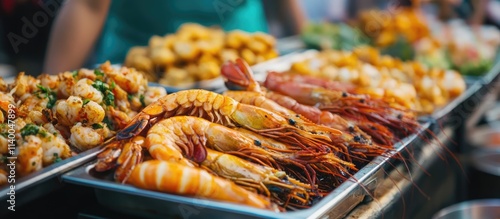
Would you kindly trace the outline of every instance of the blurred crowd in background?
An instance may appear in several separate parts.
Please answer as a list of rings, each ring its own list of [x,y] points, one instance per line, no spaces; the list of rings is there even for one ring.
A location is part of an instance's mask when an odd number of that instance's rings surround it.
[[[1,38],[0,45],[0,76],[5,76],[15,74],[19,71],[24,71],[28,74],[35,75],[42,73],[47,47],[49,41],[52,25],[58,15],[57,13],[64,3],[64,0],[2,0],[0,4],[0,34]],[[407,4],[411,1],[396,0],[271,0],[262,0],[263,10],[265,14],[269,33],[279,38],[295,35],[299,33],[304,24],[310,21],[318,22],[325,21],[331,22],[348,21],[356,16],[360,10],[371,8],[387,8]],[[427,1],[419,1],[424,12],[443,20],[447,20],[455,18],[461,18],[472,24],[490,24],[498,27],[500,18],[500,0],[429,0]],[[211,3],[224,0],[203,0]],[[245,0],[249,1],[261,1],[259,0]]]

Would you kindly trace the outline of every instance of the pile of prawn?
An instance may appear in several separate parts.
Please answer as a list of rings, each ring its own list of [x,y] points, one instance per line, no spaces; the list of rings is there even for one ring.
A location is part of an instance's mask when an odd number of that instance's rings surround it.
[[[132,69],[123,67],[119,69],[112,68],[108,61],[95,69],[81,69],[70,72],[65,72],[54,75],[43,74],[36,78],[22,73],[18,74],[13,83],[9,84],[0,78],[0,180],[0,186],[7,183],[7,164],[12,161],[7,157],[18,157],[15,161],[16,177],[22,177],[81,152],[101,145],[127,124],[141,110],[147,105],[155,101],[161,96],[167,95],[164,88],[152,87],[147,87],[147,81],[142,74]]]
[[[413,112],[402,108],[394,108],[383,100],[336,91],[271,76],[261,85],[255,81],[248,65],[239,58],[235,63],[229,62],[222,66],[221,72],[229,88],[236,88],[240,91],[228,91],[222,95],[204,90],[186,90],[164,96],[138,113],[126,127],[117,133],[116,138],[107,145],[99,155],[94,167],[97,172],[113,171],[116,181],[133,185],[140,188],[182,195],[200,197],[246,205],[276,211],[307,208],[333,190],[374,157],[382,155],[393,149],[393,144],[403,138],[420,130],[420,126]]]

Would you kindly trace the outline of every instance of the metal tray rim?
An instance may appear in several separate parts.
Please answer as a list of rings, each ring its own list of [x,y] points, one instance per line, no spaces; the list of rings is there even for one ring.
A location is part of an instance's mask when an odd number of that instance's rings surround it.
[[[147,190],[134,187],[130,185],[119,184],[115,182],[111,182],[104,180],[96,179],[87,174],[87,169],[92,167],[95,161],[91,161],[85,165],[70,171],[61,177],[64,182],[95,188],[93,189],[101,189],[118,192],[122,192],[127,194],[159,199],[175,202],[182,202],[178,204],[195,204],[201,200],[205,203],[203,207],[208,208],[241,214],[260,217],[279,218],[283,217],[290,218],[318,218],[323,215],[337,203],[348,198],[348,195],[357,188],[359,184],[370,178],[373,174],[381,169],[386,161],[390,159],[394,154],[399,153],[410,144],[431,126],[431,122],[427,122],[422,125],[422,129],[417,133],[407,137],[395,145],[395,149],[388,154],[374,158],[371,162],[357,172],[348,180],[343,183],[320,201],[310,208],[291,212],[278,213],[246,206],[209,200],[205,200],[194,197],[188,197]],[[343,212],[346,214],[349,212]],[[356,180],[351,180],[353,178]]]
[[[75,156],[66,159],[54,164],[50,165],[28,175],[16,179],[16,183],[14,184],[16,193],[18,193],[27,189],[32,186],[46,181],[59,176],[63,173],[68,171],[80,165],[84,164],[92,159],[101,151],[102,147],[96,147],[80,153]],[[1,195],[0,199],[7,199],[8,195],[6,194],[10,188],[10,184],[5,184],[0,190]]]

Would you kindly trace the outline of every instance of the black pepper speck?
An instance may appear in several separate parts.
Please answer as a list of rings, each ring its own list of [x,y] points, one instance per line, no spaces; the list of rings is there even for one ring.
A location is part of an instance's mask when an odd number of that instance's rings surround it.
[[[350,132],[354,132],[355,131],[353,126],[349,126],[348,128]]]
[[[360,142],[361,140],[362,139],[358,136],[354,136],[354,141],[356,142]]]
[[[261,146],[261,142],[258,140],[254,140],[254,144],[257,146]]]

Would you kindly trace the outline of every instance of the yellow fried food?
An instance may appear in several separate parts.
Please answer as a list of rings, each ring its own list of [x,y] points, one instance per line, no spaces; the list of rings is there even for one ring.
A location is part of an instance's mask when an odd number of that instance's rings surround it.
[[[153,64],[160,66],[165,66],[170,65],[174,63],[176,58],[174,53],[170,50],[166,48],[162,47],[156,47],[151,50],[151,54],[150,54]]]
[[[200,52],[199,48],[195,46],[196,45],[190,42],[178,42],[174,44],[174,50],[175,54],[179,56],[182,60],[190,61],[195,59],[199,54]]]
[[[170,34],[163,36],[152,36],[147,47],[134,47],[130,49],[124,62],[125,65],[143,71],[148,80],[157,81],[169,85],[186,83],[190,83],[197,80],[205,80],[220,76],[218,71],[214,71],[216,65],[219,70],[221,64],[229,60],[234,61],[237,57],[242,57],[251,65],[271,59],[276,58],[279,54],[275,47],[277,42],[273,36],[261,32],[249,33],[238,30],[231,31],[226,33],[221,28],[210,28],[194,23],[187,23],[179,27],[176,33]],[[185,69],[186,75],[179,74],[179,69]],[[174,70],[172,74],[163,72],[170,72],[169,68]],[[158,77],[162,75],[165,76],[160,81]],[[181,82],[181,80],[186,80],[186,82]]]

